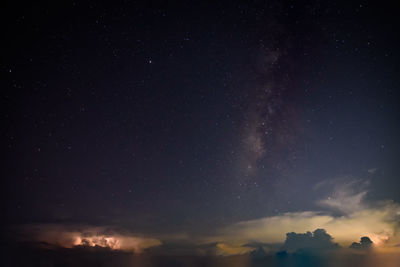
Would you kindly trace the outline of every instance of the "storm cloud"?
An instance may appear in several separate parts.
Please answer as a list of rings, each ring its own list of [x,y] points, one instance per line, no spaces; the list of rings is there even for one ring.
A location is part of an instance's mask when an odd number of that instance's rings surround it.
[[[95,226],[68,225],[58,224],[39,224],[35,225],[25,225],[17,227],[14,230],[15,235],[13,239],[23,242],[37,242],[65,248],[71,248],[80,246],[85,247],[100,247],[129,252],[139,253],[148,248],[161,245],[161,241],[155,238],[145,236],[141,234],[136,234],[125,231],[116,230],[111,227],[101,226],[93,227]]]

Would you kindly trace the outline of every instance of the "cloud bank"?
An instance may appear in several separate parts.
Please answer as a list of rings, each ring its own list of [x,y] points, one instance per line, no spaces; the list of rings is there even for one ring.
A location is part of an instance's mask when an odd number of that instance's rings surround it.
[[[270,253],[279,250],[283,244],[290,250],[295,250],[297,241],[310,247],[315,244],[333,248],[337,242],[342,248],[347,248],[355,241],[365,236],[369,237],[374,244],[375,249],[384,248],[399,250],[400,238],[400,205],[391,201],[369,202],[364,199],[368,192],[366,188],[368,184],[360,180],[347,182],[320,184],[317,189],[327,185],[334,190],[324,198],[316,202],[322,209],[318,211],[309,211],[289,212],[274,216],[238,222],[219,229],[213,235],[199,237],[183,234],[173,234],[155,238],[123,231],[114,230],[106,227],[72,226],[57,224],[25,225],[19,239],[27,241],[43,242],[52,245],[68,248],[79,246],[88,247],[105,247],[111,249],[139,253],[152,247],[152,252],[172,254],[179,252],[200,255],[232,255],[245,254],[254,250],[254,244]],[[318,230],[313,233],[307,232],[315,229],[323,229],[327,232]]]
[[[42,242],[51,245],[67,248],[71,248],[77,246],[101,247],[108,248],[112,250],[118,250],[130,252],[139,253],[148,248],[161,245],[161,241],[157,239],[128,233],[117,232],[117,231],[104,227],[76,226],[57,224],[42,224],[38,225],[26,225],[21,228],[23,228],[18,238],[22,241],[27,241]]]
[[[400,205],[391,201],[383,201],[375,203],[367,203],[364,198],[368,193],[364,186],[360,186],[360,181],[353,181],[336,185],[330,195],[324,199],[316,202],[326,210],[318,211],[288,212],[277,216],[266,217],[258,219],[239,222],[221,229],[217,235],[206,238],[205,242],[217,242],[229,247],[229,252],[227,249],[222,253],[241,252],[240,247],[249,242],[272,243],[282,243],[285,241],[286,233],[296,232],[301,233],[320,228],[325,230],[334,237],[334,241],[347,248],[355,240],[360,240],[361,237],[368,236],[377,247],[393,247],[400,242],[400,235],[398,231],[400,224]],[[236,247],[236,250],[232,249],[232,245]],[[221,244],[220,248],[225,248]],[[356,190],[357,186],[360,190]]]

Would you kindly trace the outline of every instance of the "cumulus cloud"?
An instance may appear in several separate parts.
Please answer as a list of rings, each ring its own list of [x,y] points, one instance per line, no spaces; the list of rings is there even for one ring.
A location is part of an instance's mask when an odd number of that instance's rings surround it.
[[[152,247],[161,245],[161,241],[157,239],[128,233],[124,233],[113,230],[106,227],[74,226],[57,224],[42,224],[38,225],[24,225],[18,232],[20,233],[18,239],[28,241],[42,242],[48,244],[67,248],[71,248],[77,246],[103,247],[115,250],[128,251],[138,253],[145,249]]]
[[[353,242],[350,246],[350,248],[357,249],[368,249],[372,247],[373,243],[370,239],[369,237],[362,237],[360,240],[360,242]]]
[[[286,239],[282,249],[291,252],[301,249],[322,250],[331,249],[335,249],[339,247],[338,244],[333,242],[333,238],[323,229],[316,229],[313,233],[309,232],[303,233],[296,233],[292,232],[286,234]]]

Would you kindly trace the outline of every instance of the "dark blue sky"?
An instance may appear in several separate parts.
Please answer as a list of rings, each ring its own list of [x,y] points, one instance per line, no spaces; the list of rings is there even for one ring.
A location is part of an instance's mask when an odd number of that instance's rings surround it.
[[[322,194],[312,189],[320,182],[343,177],[369,179],[372,189],[367,197],[373,200],[390,199],[400,202],[398,173],[399,143],[398,72],[399,52],[393,7],[362,2],[342,4],[313,1],[307,4],[288,1],[282,3],[255,1],[216,3],[189,2],[178,4],[154,3],[142,4],[114,1],[108,4],[86,2],[16,5],[7,3],[7,14],[1,19],[5,46],[0,67],[3,76],[1,89],[3,126],[1,132],[2,157],[5,164],[2,180],[4,224],[51,223],[109,225],[150,233],[185,231],[203,233],[237,222],[293,211],[313,210]]]

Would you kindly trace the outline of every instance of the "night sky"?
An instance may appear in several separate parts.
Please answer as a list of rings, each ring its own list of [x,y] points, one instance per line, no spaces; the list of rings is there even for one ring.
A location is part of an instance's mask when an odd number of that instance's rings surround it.
[[[91,1],[28,3],[6,1],[1,4],[2,52],[0,67],[2,108],[1,147],[4,166],[1,177],[2,227],[28,228],[34,224],[44,231],[49,224],[64,229],[77,226],[110,228],[114,231],[155,238],[165,244],[182,236],[188,243],[206,237],[213,242],[229,243],[228,233],[238,225],[305,212],[323,212],[335,218],[352,217],[355,211],[373,209],[382,201],[390,201],[394,207],[400,201],[399,82],[399,40],[396,9],[388,3],[321,1],[231,1],[222,2],[188,1],[179,3],[174,1],[110,1],[106,3]],[[303,232],[316,230],[310,224]],[[356,210],[343,208],[354,205]]]

